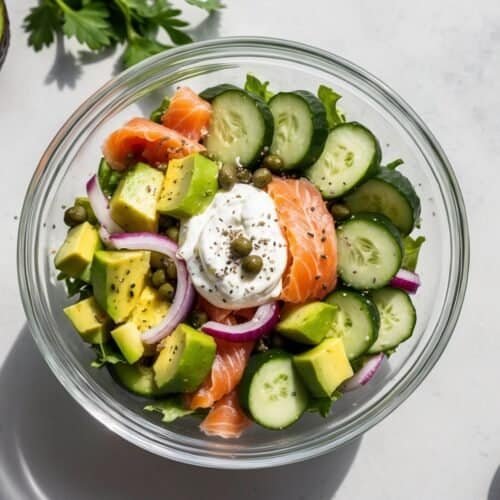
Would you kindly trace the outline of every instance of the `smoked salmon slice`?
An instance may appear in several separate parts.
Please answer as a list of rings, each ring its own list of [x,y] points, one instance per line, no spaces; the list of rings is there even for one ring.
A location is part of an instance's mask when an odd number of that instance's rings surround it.
[[[272,198],[276,207],[280,226],[288,244],[289,259],[287,268],[283,276],[283,288],[280,299],[286,302],[301,303],[324,298],[336,286],[337,272],[337,252],[334,221],[326,206],[318,189],[306,179],[286,179],[275,177],[266,189],[268,193]]]
[[[254,342],[231,342],[220,339],[216,339],[217,349],[216,356],[210,373],[201,386],[193,393],[187,396],[187,403],[190,409],[207,408],[212,407],[214,403],[235,389],[242,377],[249,358],[254,346]]]
[[[202,145],[182,135],[178,132],[144,118],[133,118],[122,127],[109,135],[103,146],[103,153],[104,157],[111,167],[116,170],[123,170],[141,160],[145,161],[154,166],[166,165],[170,159],[184,157],[192,153],[199,152],[205,149]]]
[[[212,113],[211,104],[202,99],[192,90],[188,87],[180,87],[176,92],[172,98],[167,109],[161,119],[164,126],[175,130],[186,137],[197,142],[208,132],[208,126]]]
[[[242,433],[251,423],[250,419],[246,416],[240,407],[236,391],[232,391],[214,404],[208,414],[200,425],[200,429],[207,435],[216,436],[224,438],[236,438],[240,437]]]

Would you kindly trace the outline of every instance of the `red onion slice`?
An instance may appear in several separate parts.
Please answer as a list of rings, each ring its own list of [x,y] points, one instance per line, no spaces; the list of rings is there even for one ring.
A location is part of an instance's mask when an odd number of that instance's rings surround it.
[[[177,244],[167,237],[152,233],[143,232],[141,233],[116,233],[109,236],[110,243],[117,249],[130,250],[143,250],[157,252],[167,256],[173,260],[177,269],[177,287],[174,299],[165,317],[156,325],[142,334],[142,339],[144,343],[153,344],[161,340],[170,334],[185,318],[191,310],[195,297],[195,292],[190,279],[185,263],[176,257]]]
[[[255,340],[272,331],[279,319],[279,308],[277,303],[275,302],[259,306],[252,319],[244,323],[233,325],[228,325],[214,321],[210,321],[202,325],[201,330],[215,337],[230,341],[239,342]]]
[[[123,229],[111,219],[109,201],[103,192],[100,186],[96,174],[87,182],[86,189],[90,204],[100,225],[106,229],[110,233],[116,233],[123,232]]]
[[[383,353],[379,353],[370,357],[365,361],[360,369],[349,379],[342,385],[342,392],[348,392],[357,389],[366,384],[372,379],[380,367],[385,356]]]
[[[419,276],[415,273],[405,269],[401,268],[391,280],[390,285],[396,288],[399,288],[409,293],[414,294],[418,289],[421,284]]]

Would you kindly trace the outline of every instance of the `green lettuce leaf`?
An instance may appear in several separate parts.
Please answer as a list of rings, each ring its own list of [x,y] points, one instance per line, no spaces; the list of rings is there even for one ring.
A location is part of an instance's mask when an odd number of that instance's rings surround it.
[[[253,75],[249,73],[246,77],[246,81],[244,87],[245,90],[261,98],[265,101],[268,102],[274,94],[274,93],[268,90],[269,81],[262,82],[257,78]]]
[[[103,343],[94,346],[97,353],[96,360],[91,363],[91,366],[95,368],[100,368],[108,363],[114,365],[120,363],[126,363],[126,362],[123,356],[119,351],[115,344],[111,342]]]
[[[170,100],[168,97],[164,97],[160,104],[156,109],[151,112],[150,116],[150,120],[155,122],[157,123],[161,123],[161,118],[170,105]]]
[[[178,418],[188,415],[193,414],[194,410],[187,409],[184,405],[181,396],[174,396],[167,399],[161,400],[146,406],[144,410],[152,412],[156,412],[162,414],[162,422],[167,423],[172,422]]]
[[[307,411],[314,413],[319,413],[323,417],[327,417],[330,412],[333,403],[342,397],[342,393],[336,389],[331,397],[317,398],[311,398],[308,405]]]
[[[404,252],[402,264],[403,268],[408,270],[414,272],[417,266],[418,258],[420,250],[422,245],[425,241],[425,237],[420,236],[414,239],[410,236],[408,236],[403,239]]]
[[[328,125],[331,129],[338,124],[346,121],[345,115],[337,108],[337,102],[342,96],[329,87],[322,85],[320,85],[318,89],[318,97],[325,107]]]
[[[102,158],[99,165],[98,172],[98,178],[99,184],[103,192],[108,196],[112,196],[118,185],[120,181],[123,176],[123,174],[111,168],[104,158]]]

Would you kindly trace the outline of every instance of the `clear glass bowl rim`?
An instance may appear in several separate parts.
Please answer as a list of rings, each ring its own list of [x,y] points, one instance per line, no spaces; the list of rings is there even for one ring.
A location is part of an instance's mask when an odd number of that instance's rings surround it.
[[[395,410],[421,383],[441,356],[454,330],[463,302],[468,278],[469,256],[469,237],[465,205],[453,170],[440,145],[427,127],[411,108],[399,95],[378,79],[353,63],[329,52],[292,41],[263,37],[229,37],[195,43],[159,54],[127,70],[105,84],[80,105],[64,124],[44,152],[30,183],[25,198],[19,224],[17,257],[18,277],[23,305],[32,334],[45,360],[59,381],[79,404],[106,427],[137,446],[161,456],[188,464],[229,469],[245,469],[284,465],[324,454],[358,437]],[[299,58],[302,64],[321,61],[326,65],[336,65],[366,84],[365,92],[375,91],[405,120],[418,130],[420,140],[425,142],[432,152],[436,161],[435,166],[444,177],[446,185],[441,186],[448,212],[448,222],[455,229],[452,244],[451,266],[455,271],[449,280],[446,318],[441,318],[439,331],[435,328],[432,334],[433,343],[425,357],[421,356],[411,369],[387,394],[353,422],[335,433],[327,433],[320,442],[302,442],[301,446],[264,454],[247,455],[243,457],[225,456],[191,449],[189,445],[178,445],[158,438],[152,430],[135,423],[126,413],[99,395],[87,391],[85,380],[71,373],[66,360],[60,359],[49,346],[44,336],[44,326],[40,309],[40,298],[29,290],[36,290],[35,256],[32,250],[36,244],[29,230],[30,225],[36,218],[37,208],[36,201],[41,201],[36,191],[41,178],[53,173],[60,166],[51,160],[60,150],[68,147],[64,140],[69,131],[77,127],[82,117],[91,114],[93,106],[104,99],[113,99],[113,89],[128,85],[144,73],[181,57],[186,61],[191,55],[204,56],[209,59],[230,51],[239,50],[238,57],[262,55],[274,49]]]

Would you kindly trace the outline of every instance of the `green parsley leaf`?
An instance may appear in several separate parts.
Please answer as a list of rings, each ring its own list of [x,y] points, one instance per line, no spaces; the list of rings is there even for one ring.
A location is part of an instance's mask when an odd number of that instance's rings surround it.
[[[426,241],[425,237],[420,236],[414,239],[410,236],[406,236],[403,240],[404,253],[403,257],[402,266],[403,268],[408,270],[414,272],[417,266],[418,258],[421,246]]]
[[[67,37],[76,37],[79,42],[86,45],[92,50],[98,50],[111,45],[114,41],[113,30],[108,20],[109,12],[105,6],[99,3],[89,3],[79,10],[73,10],[67,6],[63,9],[64,13],[64,21],[63,30]]]
[[[25,32],[29,33],[28,44],[33,47],[35,51],[39,51],[45,46],[49,46],[53,43],[55,34],[60,30],[61,24],[61,18],[60,13],[57,8],[48,0],[43,0],[38,6],[30,9],[30,13],[25,17],[23,25]]]
[[[96,360],[91,363],[91,366],[95,368],[100,368],[108,363],[114,365],[120,363],[126,363],[125,359],[114,344],[115,343],[109,342],[98,344],[94,347],[97,353]]]
[[[326,111],[327,121],[330,128],[332,128],[336,125],[340,123],[345,122],[345,116],[337,107],[337,102],[341,97],[341,95],[336,93],[333,89],[323,85],[320,85],[318,89],[318,97],[324,105]]]
[[[405,163],[404,162],[401,158],[399,158],[387,164],[386,167],[387,168],[391,170],[394,170],[399,166]]]
[[[181,45],[193,42],[193,39],[186,33],[171,26],[171,25],[166,24],[162,25],[167,32],[169,36],[173,43],[177,45]]]
[[[153,404],[144,407],[144,410],[152,412],[159,412],[162,416],[162,422],[166,423],[170,423],[179,418],[188,415],[193,414],[195,410],[186,409],[180,396],[174,396],[167,399],[157,401]]]
[[[141,37],[136,37],[128,42],[126,49],[123,55],[123,64],[128,68],[151,56],[159,53],[171,47],[162,44],[154,40]]]
[[[161,118],[165,112],[168,108],[170,103],[170,99],[168,97],[164,97],[159,106],[159,107],[152,111],[150,115],[150,120],[155,122],[157,123],[161,123]]]
[[[225,5],[219,0],[186,0],[187,3],[205,10],[209,12],[215,11],[225,7]]]
[[[262,82],[256,77],[248,72],[246,79],[244,89],[249,92],[261,98],[265,101],[268,102],[274,94],[274,93],[268,90],[269,81]]]
[[[331,397],[315,398],[311,398],[308,405],[307,411],[315,413],[319,413],[323,417],[327,417],[330,412],[332,404],[336,401],[341,398],[343,394],[338,390],[333,393]]]

